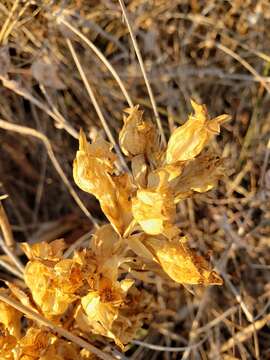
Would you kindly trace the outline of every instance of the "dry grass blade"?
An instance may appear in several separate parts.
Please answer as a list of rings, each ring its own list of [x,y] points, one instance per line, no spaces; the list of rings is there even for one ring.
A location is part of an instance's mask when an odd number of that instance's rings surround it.
[[[249,310],[244,302],[242,297],[239,293],[238,291],[232,283],[227,275],[223,272],[222,271],[222,276],[223,276],[225,281],[230,289],[234,295],[236,300],[239,304],[241,306],[242,310],[246,316],[246,317],[249,322],[253,322],[254,320],[253,316]]]
[[[267,83],[263,77],[261,77],[259,73],[244,59],[236,53],[227,47],[222,44],[216,43],[215,42],[215,46],[232,57],[240,63],[257,79],[267,91],[270,95],[270,87]]]
[[[106,58],[102,53],[93,43],[77,29],[64,19],[61,16],[58,20],[58,21],[63,24],[75,34],[82,40],[86,43],[86,44],[97,56],[105,65],[111,73],[113,77],[114,77],[120,88],[129,106],[129,107],[133,107],[134,105],[122,81],[117,72],[112,65]]]
[[[246,327],[242,330],[238,332],[231,338],[225,343],[221,346],[221,352],[225,352],[227,351],[237,344],[240,343],[244,342],[252,336],[254,332],[255,331],[259,330],[265,326],[270,320],[270,314],[266,314],[262,319],[258,320]]]
[[[23,305],[9,298],[2,294],[0,294],[0,300],[16,309],[24,314],[28,317],[39,323],[44,326],[48,327],[54,332],[87,350],[104,360],[113,360],[114,358],[108,354],[105,353],[79,337],[69,332],[63,328],[53,323],[49,320],[40,315]]]
[[[207,340],[207,336],[205,336],[202,340],[197,343],[192,344],[188,346],[178,347],[163,346],[152,344],[151,344],[141,341],[135,340],[131,342],[134,344],[139,345],[143,347],[157,351],[166,352],[183,352],[189,350],[194,350],[198,348],[200,346]]]
[[[63,128],[73,137],[77,139],[78,139],[78,132],[65,120],[61,114],[55,112],[50,110],[49,107],[41,102],[29,93],[24,89],[19,87],[18,84],[5,78],[0,76],[0,78],[2,81],[4,86],[19,95],[26,99],[31,103],[35,105],[38,108],[42,110],[49,116],[58,124],[59,128]]]
[[[161,140],[164,146],[166,143],[166,139],[164,131],[162,125],[160,117],[158,111],[156,103],[150,83],[148,78],[146,72],[144,64],[139,46],[138,46],[136,38],[133,32],[123,0],[119,0],[119,1],[123,14],[125,20],[130,34],[135,51],[139,62],[140,66],[144,79],[148,92],[152,106],[159,131],[161,136]]]
[[[110,129],[97,101],[95,95],[85,74],[76,53],[74,48],[70,40],[66,39],[67,44],[69,48],[75,63],[82,79],[89,96],[93,104],[96,111],[107,136],[110,141],[113,145],[116,152],[119,158],[124,169],[128,171],[128,167],[118,145],[115,140]],[[119,170],[122,168],[118,166]]]
[[[54,154],[51,144],[48,138],[43,134],[34,129],[19,125],[16,125],[10,122],[0,119],[0,128],[11,131],[30,136],[37,138],[42,141],[47,151],[48,155],[52,162],[52,163],[60,177],[66,186],[74,200],[84,213],[91,221],[97,229],[99,227],[98,223],[85,206],[70,183]]]
[[[12,7],[11,11],[9,13],[8,17],[7,17],[5,22],[1,29],[0,34],[0,43],[3,43],[5,38],[5,34],[7,30],[11,20],[20,2],[19,0],[15,0]]]
[[[0,259],[0,265],[1,267],[17,277],[22,280],[24,280],[24,277],[21,272],[17,271],[16,269],[6,262]]]
[[[10,224],[8,220],[8,218],[0,199],[0,228],[2,231],[3,237],[8,247],[12,247],[16,244],[15,243],[13,235]]]
[[[1,236],[0,237],[0,246],[4,252],[8,255],[13,262],[16,267],[17,267],[19,271],[23,273],[24,271],[24,267],[20,260],[19,259],[10,248],[6,245]]]

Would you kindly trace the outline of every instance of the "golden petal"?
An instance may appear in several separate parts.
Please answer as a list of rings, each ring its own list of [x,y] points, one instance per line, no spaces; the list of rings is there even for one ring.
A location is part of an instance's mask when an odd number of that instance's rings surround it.
[[[144,112],[140,110],[138,105],[134,107],[127,109],[126,112],[128,112],[129,116],[124,118],[124,124],[119,134],[119,143],[122,150],[125,155],[130,156],[135,156],[140,154],[144,154],[147,152],[147,148],[151,145],[151,141],[150,141],[153,137],[154,127],[152,123],[144,121],[142,117]]]
[[[13,336],[18,339],[21,335],[21,320],[22,314],[18,311],[9,305],[1,301],[0,302],[0,324],[3,324],[4,328],[8,330],[9,334]],[[7,294],[8,292],[4,289],[0,289],[1,293]]]
[[[178,238],[170,241],[154,238],[147,238],[145,244],[154,254],[164,271],[175,281],[182,284],[189,284],[193,285],[197,284],[208,285],[222,285],[223,281],[216,272],[210,269],[206,260],[201,256],[197,255],[187,246],[185,238]]]
[[[41,242],[36,244],[31,245],[28,243],[21,243],[20,245],[22,249],[30,260],[33,259],[55,260],[56,260],[62,257],[63,253],[64,250],[66,246],[64,240],[62,239],[58,239],[49,243],[45,242]]]
[[[147,176],[148,168],[145,160],[145,156],[142,154],[140,154],[132,158],[131,164],[132,172],[136,185],[141,188],[145,188],[147,184]]]
[[[132,210],[134,218],[140,225],[145,232],[152,235],[163,234],[169,237],[177,233],[176,229],[173,225],[175,214],[175,208],[174,201],[172,195],[169,191],[163,190],[159,190],[155,191],[149,190],[137,190],[137,196],[132,199]]]
[[[186,161],[192,159],[198,155],[209,141],[213,135],[218,134],[220,129],[220,124],[230,118],[228,115],[222,115],[212,120],[209,119],[205,105],[199,105],[194,101],[190,101],[194,110],[194,115],[190,115],[188,121],[183,125],[177,128],[172,134],[169,140],[166,155],[166,161],[169,165],[179,161]]]
[[[69,305],[78,298],[71,292],[65,292],[65,288],[60,287],[59,280],[56,275],[53,269],[47,266],[36,260],[28,262],[27,267],[26,265],[24,276],[26,285],[28,286],[31,291],[33,298],[35,302],[41,309],[45,316],[55,316],[63,314],[67,309]]]
[[[210,190],[216,185],[217,181],[223,177],[225,173],[224,160],[212,155],[206,154],[202,155],[195,159],[190,161],[184,168],[182,174],[171,183],[171,187],[175,195],[175,203],[188,197],[192,195],[193,192],[197,192],[202,193]]]
[[[80,138],[80,148],[77,154],[74,162],[73,173],[74,179],[77,185],[83,190],[95,196],[100,202],[101,208],[115,229],[119,234],[123,234],[130,223],[132,219],[130,198],[133,187],[130,177],[126,174],[122,174],[117,176],[114,174],[113,155],[108,144],[104,141],[99,140],[99,143],[88,144],[85,136],[81,131]]]

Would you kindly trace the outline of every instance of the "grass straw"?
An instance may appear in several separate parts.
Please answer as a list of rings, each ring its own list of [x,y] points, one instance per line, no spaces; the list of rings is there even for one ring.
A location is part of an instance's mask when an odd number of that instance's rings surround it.
[[[133,32],[123,0],[119,0],[120,5],[123,13],[124,18],[128,28],[132,41],[139,63],[144,79],[150,99],[158,128],[160,132],[161,138],[163,145],[166,145],[166,139],[164,131],[161,122],[156,103],[150,83],[147,76],[145,68],[140,49],[137,42],[136,38]]]
[[[6,245],[1,236],[0,237],[0,246],[4,252],[8,255],[13,262],[14,264],[21,273],[24,273],[24,267],[20,260],[10,248]]]
[[[63,18],[64,17],[59,17],[58,21],[63,24],[70,30],[75,34],[92,50],[108,69],[111,73],[113,77],[114,77],[120,88],[129,106],[129,107],[133,107],[134,105],[122,81],[114,67],[112,65],[97,47],[85,36],[77,29]]]
[[[115,140],[104,116],[98,103],[93,90],[89,82],[81,65],[77,55],[73,46],[70,40],[66,38],[66,41],[73,58],[83,82],[89,96],[97,113],[103,128],[109,140],[113,145],[116,152],[120,160],[123,167],[126,171],[128,171],[128,167],[122,154],[118,145]],[[119,167],[119,170],[121,170],[121,167]]]
[[[5,240],[7,246],[11,248],[14,247],[15,243],[13,235],[9,221],[7,215],[3,206],[0,199],[0,228],[2,231],[4,240]]]
[[[14,124],[10,122],[0,119],[0,128],[29,136],[36,138],[42,141],[47,151],[49,157],[51,161],[57,172],[69,191],[70,194],[86,216],[88,217],[96,228],[99,228],[98,222],[92,215],[86,207],[76,192],[73,188],[58,161],[55,155],[50,142],[48,138],[43,134],[36,130],[31,128],[19,125]]]
[[[16,268],[15,268],[5,261],[4,261],[0,259],[0,265],[1,267],[17,277],[24,281],[24,277],[21,272],[16,270]]]

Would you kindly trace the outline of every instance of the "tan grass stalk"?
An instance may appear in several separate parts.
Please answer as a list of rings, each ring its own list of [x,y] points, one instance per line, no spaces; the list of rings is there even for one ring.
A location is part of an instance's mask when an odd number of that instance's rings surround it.
[[[9,272],[22,280],[24,280],[24,277],[21,272],[18,271],[12,266],[8,263],[3,260],[0,259],[0,266]]]
[[[144,64],[140,50],[135,36],[133,32],[123,0],[119,0],[120,5],[123,13],[124,18],[128,28],[132,41],[139,63],[144,79],[150,99],[155,117],[156,122],[160,132],[161,138],[163,145],[167,144],[166,143],[166,140],[164,131],[162,126],[160,117],[158,112],[156,103],[150,83],[147,76]]]
[[[13,235],[9,221],[7,215],[3,206],[0,199],[0,228],[2,232],[4,240],[5,240],[7,246],[10,247],[14,247],[15,243]]]
[[[96,228],[100,227],[99,226],[97,221],[92,215],[86,207],[72,186],[59,163],[55,155],[50,142],[48,138],[43,134],[36,130],[31,128],[19,125],[14,124],[10,122],[0,119],[0,128],[7,130],[34,137],[42,141],[47,151],[49,157],[51,161],[57,172],[69,191],[74,200],[84,213],[91,221]]]
[[[113,145],[116,152],[120,160],[122,165],[125,170],[128,170],[128,167],[122,154],[119,147],[114,138],[105,118],[104,117],[100,107],[96,99],[93,89],[92,89],[83,69],[78,58],[74,48],[70,40],[66,39],[67,44],[71,53],[78,70],[83,82],[89,96],[91,100],[99,118],[103,128],[109,140]],[[121,168],[118,169],[121,170]]]
[[[0,246],[4,252],[8,255],[13,262],[16,267],[17,267],[19,271],[23,273],[24,271],[24,267],[20,260],[19,259],[12,250],[8,247],[0,235]]]
[[[82,40],[83,40],[88,47],[92,50],[108,69],[111,73],[113,77],[114,77],[120,88],[129,106],[129,107],[133,107],[134,105],[122,81],[117,72],[112,65],[97,47],[91,41],[77,29],[64,19],[60,18],[58,21],[66,26],[70,30],[75,34]]]
[[[5,22],[0,31],[0,43],[3,43],[4,39],[5,32],[6,32],[12,18],[19,4],[19,0],[15,0],[12,7],[11,11],[9,13],[8,17],[7,17]]]
[[[56,113],[50,110],[50,108],[45,104],[44,104],[29,93],[24,89],[19,87],[15,82],[2,77],[0,77],[3,83],[4,88],[5,87],[26,99],[33,104],[38,108],[42,110],[49,116],[56,121],[56,123],[60,125],[60,127],[65,129],[71,136],[77,139],[79,138],[78,132],[64,119],[62,115],[60,116]]]
[[[239,343],[241,343],[247,340],[253,335],[254,331],[257,331],[263,328],[270,320],[270,314],[266,314],[262,319],[258,320],[244,328],[244,329],[238,332],[221,346],[221,352],[225,352],[232,348],[234,346]]]

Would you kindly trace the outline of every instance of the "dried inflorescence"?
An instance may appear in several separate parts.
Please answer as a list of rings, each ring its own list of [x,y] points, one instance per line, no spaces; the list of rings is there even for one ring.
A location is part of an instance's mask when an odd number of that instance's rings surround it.
[[[153,262],[158,262],[167,275],[179,283],[192,284],[221,284],[222,280],[215,272],[210,270],[206,261],[188,248],[186,238],[180,236],[180,230],[175,224],[176,206],[180,201],[189,197],[193,194],[207,191],[213,188],[224,173],[224,167],[223,162],[211,153],[201,154],[203,149],[215,134],[219,133],[221,124],[229,118],[226,114],[210,120],[205,106],[192,102],[194,113],[183,126],[178,127],[172,134],[169,140],[167,148],[161,146],[157,130],[151,122],[143,119],[143,114],[137,106],[127,110],[128,116],[124,118],[124,125],[119,135],[119,141],[121,149],[131,163],[132,174],[119,174],[113,162],[113,153],[106,143],[106,150],[100,139],[90,144],[86,143],[85,135],[81,133],[80,138],[80,146],[74,165],[74,178],[78,186],[85,191],[97,197],[105,214],[118,234],[137,256]],[[136,231],[136,244],[132,235]],[[96,184],[91,180],[96,175]],[[107,199],[106,208],[102,203]],[[112,216],[111,206],[114,210],[114,216]],[[93,156],[96,161],[89,161]]]
[[[209,152],[201,154],[203,149],[215,134],[219,133],[221,123],[229,118],[226,114],[213,119],[209,118],[205,106],[199,105],[192,101],[194,112],[183,126],[178,127],[172,134],[166,148],[161,145],[159,135],[154,125],[143,118],[143,113],[138,106],[128,109],[119,138],[120,147],[130,163],[131,173],[121,173],[116,165],[117,158],[112,149],[112,145],[99,137],[89,145],[83,132],[80,133],[79,149],[75,158],[73,171],[75,181],[81,189],[95,196],[99,201],[102,209],[110,223],[102,226],[94,233],[88,247],[77,251],[69,258],[64,257],[65,244],[63,240],[31,245],[24,243],[22,247],[29,260],[25,269],[24,277],[28,290],[23,290],[12,284],[7,283],[9,295],[56,324],[63,326],[69,331],[89,339],[104,341],[104,337],[113,341],[122,349],[134,338],[143,324],[151,319],[155,305],[154,296],[137,284],[150,273],[169,278],[180,284],[220,285],[223,281],[216,272],[211,269],[207,261],[189,248],[186,236],[182,236],[180,230],[175,223],[177,204],[195,193],[205,192],[213,188],[224,173],[224,166],[222,161]],[[65,354],[73,354],[72,359],[87,359],[90,354],[81,353],[76,346],[30,323],[24,336],[21,327],[21,318],[23,314],[0,302],[0,321],[2,329],[0,356],[6,359],[68,359]]]

